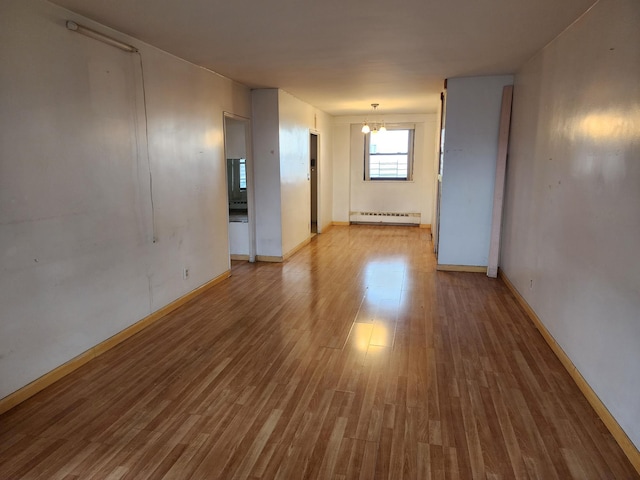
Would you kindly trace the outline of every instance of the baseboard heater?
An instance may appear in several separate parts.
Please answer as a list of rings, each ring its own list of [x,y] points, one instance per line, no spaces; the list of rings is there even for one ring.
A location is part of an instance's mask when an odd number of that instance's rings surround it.
[[[365,223],[403,225],[420,225],[421,221],[421,213],[397,212],[350,212],[350,223]]]

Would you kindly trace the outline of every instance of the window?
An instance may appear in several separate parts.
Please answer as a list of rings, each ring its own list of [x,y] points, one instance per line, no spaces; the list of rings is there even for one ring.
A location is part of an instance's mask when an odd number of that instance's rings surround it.
[[[241,190],[245,190],[247,188],[246,167],[246,159],[242,158],[244,159],[240,159],[239,164],[239,186]]]
[[[413,168],[413,153],[414,129],[388,129],[385,133],[369,134],[365,136],[365,169],[364,179],[368,181],[393,180],[407,181],[412,180]]]

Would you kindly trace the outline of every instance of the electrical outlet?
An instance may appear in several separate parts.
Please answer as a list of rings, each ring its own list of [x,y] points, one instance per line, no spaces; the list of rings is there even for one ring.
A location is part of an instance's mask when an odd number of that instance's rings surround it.
[[[187,267],[186,266],[183,270],[183,279],[185,279],[185,280],[189,278],[189,268]]]

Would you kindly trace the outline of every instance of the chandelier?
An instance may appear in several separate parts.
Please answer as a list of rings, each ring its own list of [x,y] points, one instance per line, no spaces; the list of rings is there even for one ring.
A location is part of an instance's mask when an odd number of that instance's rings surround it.
[[[386,128],[384,120],[380,123],[376,122],[372,122],[371,125],[368,122],[366,117],[361,130],[362,134],[366,134],[370,133],[374,134],[386,132]],[[372,115],[376,114],[379,103],[371,103],[372,111]]]

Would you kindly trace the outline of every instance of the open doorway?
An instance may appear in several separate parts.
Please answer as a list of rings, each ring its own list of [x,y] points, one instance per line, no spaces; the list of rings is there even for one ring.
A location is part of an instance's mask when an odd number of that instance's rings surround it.
[[[252,172],[250,154],[249,119],[244,118],[224,113],[224,134],[227,180],[227,190],[229,221],[229,243],[230,259],[255,261],[255,236],[253,232],[254,225],[253,218]]]
[[[319,152],[318,143],[318,134],[314,133],[310,133],[310,155],[309,159],[310,179],[310,203],[311,207],[310,216],[311,221],[310,226],[311,235],[318,233],[320,233],[318,229],[318,164],[319,166],[318,157]]]

